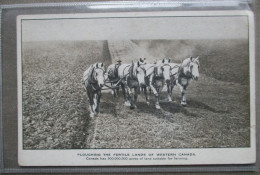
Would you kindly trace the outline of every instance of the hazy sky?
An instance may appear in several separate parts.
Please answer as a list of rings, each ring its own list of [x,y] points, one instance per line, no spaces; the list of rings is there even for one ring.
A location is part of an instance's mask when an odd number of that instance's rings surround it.
[[[95,19],[72,19],[24,20],[22,22],[22,37],[23,41],[35,41],[58,40],[115,40],[138,39],[233,39],[248,38],[248,22],[247,17],[239,16],[235,17],[165,17],[143,18],[117,18]]]

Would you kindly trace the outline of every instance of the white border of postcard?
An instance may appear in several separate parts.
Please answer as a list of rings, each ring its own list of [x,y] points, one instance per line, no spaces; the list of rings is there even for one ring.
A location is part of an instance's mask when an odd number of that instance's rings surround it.
[[[18,87],[18,161],[20,166],[97,166],[148,165],[190,165],[223,164],[246,164],[255,163],[256,159],[256,138],[255,133],[256,129],[255,112],[255,44],[254,17],[252,12],[248,11],[178,11],[174,12],[136,12],[114,13],[100,13],[78,14],[30,15],[17,16],[17,65]],[[185,149],[92,149],[58,150],[23,150],[22,143],[22,88],[21,47],[21,21],[24,20],[37,19],[68,18],[78,19],[82,18],[111,17],[134,17],[169,16],[173,17],[180,16],[238,16],[247,16],[249,23],[249,47],[250,83],[250,143],[251,147],[245,148],[207,148]]]

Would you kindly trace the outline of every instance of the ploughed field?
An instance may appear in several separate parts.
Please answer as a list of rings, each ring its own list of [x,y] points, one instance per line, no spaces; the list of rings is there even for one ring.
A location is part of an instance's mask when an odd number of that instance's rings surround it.
[[[92,148],[187,148],[238,147],[250,147],[249,87],[247,78],[248,71],[234,73],[237,69],[248,70],[248,52],[242,52],[240,48],[247,47],[247,43],[243,41],[230,42],[226,51],[222,46],[225,41],[212,42],[206,44],[202,41],[198,41],[191,44],[196,46],[197,50],[189,50],[189,41],[186,45],[182,42],[180,54],[186,51],[187,55],[201,51],[201,74],[199,80],[191,83],[187,91],[187,107],[181,107],[180,102],[180,90],[175,86],[174,93],[174,102],[166,101],[167,93],[163,92],[161,99],[161,110],[154,109],[155,99],[151,93],[151,104],[147,106],[143,92],[138,96],[137,109],[132,110],[123,105],[124,101],[121,90],[117,99],[108,91],[102,93],[100,108],[100,113],[94,118],[89,118],[87,95],[82,85],[82,74],[90,64],[97,62],[104,62],[107,66],[120,57],[122,61],[130,62],[127,57],[123,60],[124,55],[129,56],[129,44],[133,50],[140,46],[138,54],[145,55],[149,61],[149,54],[159,57],[164,56],[175,58],[168,44],[174,48],[181,43],[166,41],[135,41],[121,42],[91,41],[66,41],[62,42],[36,42],[23,44],[23,143],[24,149],[69,149]],[[224,57],[227,63],[233,63],[229,70],[225,70]],[[166,49],[154,53],[154,47]],[[167,55],[155,55],[162,52]],[[179,62],[181,56],[175,60]],[[241,52],[239,57],[236,51]]]

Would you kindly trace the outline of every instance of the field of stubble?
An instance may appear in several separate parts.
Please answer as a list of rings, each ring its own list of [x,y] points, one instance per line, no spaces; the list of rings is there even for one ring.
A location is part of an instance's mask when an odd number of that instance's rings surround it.
[[[69,149],[92,148],[188,148],[237,147],[248,147],[250,143],[250,129],[248,80],[243,77],[248,77],[248,72],[237,73],[235,79],[232,74],[240,68],[237,64],[247,63],[248,53],[240,51],[239,55],[236,51],[246,46],[243,42],[239,45],[233,44],[226,50],[219,48],[212,53],[212,46],[204,52],[201,44],[192,43],[200,50],[191,50],[192,54],[201,51],[201,75],[198,81],[192,82],[187,91],[187,107],[181,107],[180,102],[180,93],[178,89],[174,89],[174,102],[161,102],[161,110],[154,109],[155,96],[151,95],[151,106],[146,105],[143,93],[138,96],[137,109],[131,110],[123,105],[123,98],[120,90],[119,98],[113,98],[111,93],[103,93],[101,99],[100,114],[93,119],[89,118],[87,95],[81,84],[82,74],[89,65],[95,62],[103,62],[107,65],[114,61],[115,57],[122,57],[127,49],[118,49],[116,53],[109,51],[107,42],[100,41],[74,42],[43,42],[25,43],[23,49],[23,143],[24,149]],[[226,65],[221,61],[226,57],[228,62],[234,63],[229,70],[224,69]],[[153,47],[158,46],[157,42],[151,43],[145,52],[154,51]],[[175,53],[170,53],[171,49],[162,51],[173,57]],[[167,96],[163,92],[161,99],[163,101]],[[134,41],[138,45],[143,46],[142,42]],[[243,65],[242,70],[247,69],[247,65]]]

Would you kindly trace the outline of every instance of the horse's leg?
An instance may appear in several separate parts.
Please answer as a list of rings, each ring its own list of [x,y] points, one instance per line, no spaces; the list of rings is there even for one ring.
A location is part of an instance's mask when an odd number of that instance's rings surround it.
[[[172,101],[171,90],[171,83],[168,83],[167,86],[168,97],[168,101],[172,102],[170,101]]]
[[[137,88],[134,89],[134,106],[136,109],[137,96],[138,98],[139,90],[140,90],[138,86]]]
[[[176,79],[175,81],[172,77],[171,80],[169,84],[167,84],[168,97],[169,101],[172,101],[173,95],[173,89],[176,84]]]
[[[114,97],[118,97],[118,90],[119,92],[118,88],[114,88],[113,91]]]
[[[113,91],[112,89],[114,96],[114,97],[118,97],[118,94],[119,88],[113,88]],[[112,87],[113,87],[113,86],[112,85]]]
[[[116,89],[111,90],[113,91],[114,98],[115,97],[117,97]]]
[[[177,83],[177,84],[179,87],[181,91],[181,104],[182,106],[186,106],[186,86],[180,85],[182,84]]]
[[[118,97],[119,90],[118,86],[115,90],[116,92],[116,97]]]
[[[126,106],[130,106],[130,104],[127,98],[128,94],[127,96],[126,87],[127,86],[123,83],[121,83],[122,93],[123,91],[124,101],[125,101],[124,104]]]
[[[98,101],[98,96],[96,92],[93,97],[93,103],[94,101],[93,108],[94,114],[96,114],[97,102],[98,104],[97,99]]]
[[[171,98],[173,98],[174,101],[173,93],[173,90],[175,85],[173,83],[170,87],[170,94]]]
[[[173,93],[174,85],[175,87],[177,80],[178,82],[178,79],[174,79],[176,80],[173,80],[172,84],[171,82],[170,91],[171,96],[173,99]]]
[[[94,101],[93,100],[94,96],[93,92],[87,91],[88,96],[89,100],[87,101],[89,101],[89,105],[90,117],[93,118],[95,114],[94,111],[93,104],[94,106]]]
[[[98,114],[99,110],[99,107],[101,96],[102,95],[100,90],[97,94],[97,105],[95,110]]]
[[[158,93],[155,95],[156,99],[156,104],[155,105],[156,109],[160,109],[159,98],[159,93]]]
[[[125,100],[125,106],[131,106],[130,100],[131,102],[131,92],[130,88],[126,85],[125,86],[126,97]]]
[[[183,89],[182,95],[183,93],[182,98],[183,96],[182,101],[182,105],[185,106],[187,105],[186,98],[186,90],[187,86],[184,86]]]
[[[130,109],[134,109],[135,107],[135,98],[134,94],[136,93],[135,88],[131,88],[131,90],[128,86],[128,93],[129,91],[128,95],[129,93],[130,105]]]
[[[113,88],[111,91],[112,96],[113,94],[114,96],[115,98],[115,90]],[[111,87],[113,87],[113,83],[109,83],[111,84]]]
[[[159,109],[161,108],[159,103],[160,95],[161,92],[164,86],[161,86],[157,88],[158,96],[157,94],[156,101],[156,108]]]
[[[153,79],[152,75],[150,81],[150,86],[156,98],[156,104],[155,105],[156,109],[160,109],[159,100],[159,95],[156,89],[153,85],[152,82],[152,77]]]
[[[149,99],[149,95],[147,93],[147,87],[148,86],[144,87],[144,92],[146,99],[146,103],[149,105],[150,104]]]

